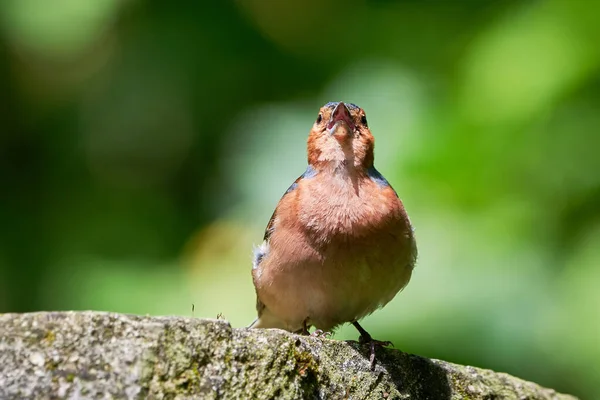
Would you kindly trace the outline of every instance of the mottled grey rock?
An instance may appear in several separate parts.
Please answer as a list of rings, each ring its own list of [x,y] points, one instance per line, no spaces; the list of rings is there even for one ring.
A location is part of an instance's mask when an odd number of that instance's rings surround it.
[[[61,398],[92,399],[185,399],[189,398],[226,399],[303,399],[482,399],[553,400],[574,398],[506,374],[429,359],[392,350],[378,350],[376,369],[372,372],[366,351],[357,344],[295,335],[277,330],[232,329],[226,321],[193,319],[176,317],[147,317],[95,312],[43,312],[39,313],[0,315],[0,399]]]

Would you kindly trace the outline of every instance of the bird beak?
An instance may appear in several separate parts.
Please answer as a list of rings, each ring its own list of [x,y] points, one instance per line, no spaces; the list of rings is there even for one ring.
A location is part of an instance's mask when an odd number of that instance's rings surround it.
[[[339,102],[334,110],[331,115],[327,127],[332,135],[337,131],[336,127],[342,124],[346,125],[349,132],[354,132],[355,126],[349,111],[347,107],[343,102]]]

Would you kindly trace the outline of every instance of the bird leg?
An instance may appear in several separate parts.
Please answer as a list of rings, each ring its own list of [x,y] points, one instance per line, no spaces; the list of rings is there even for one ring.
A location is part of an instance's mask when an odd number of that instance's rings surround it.
[[[303,327],[299,330],[294,332],[295,333],[306,336],[310,335],[309,329],[310,327],[307,322],[308,322],[308,318],[307,318],[303,321],[302,326]]]
[[[325,332],[319,329],[318,329],[311,333],[309,332],[310,326],[308,323],[309,318],[307,318],[303,321],[303,325],[302,328],[296,331],[294,331],[294,333],[306,336],[309,336],[317,338],[327,338],[332,335],[331,332]]]
[[[371,368],[374,369],[375,363],[375,347],[383,347],[394,346],[390,341],[382,341],[374,340],[368,332],[356,321],[352,322],[352,323],[355,328],[359,331],[360,335],[359,340],[359,344],[363,345],[368,344],[370,348],[370,358]]]

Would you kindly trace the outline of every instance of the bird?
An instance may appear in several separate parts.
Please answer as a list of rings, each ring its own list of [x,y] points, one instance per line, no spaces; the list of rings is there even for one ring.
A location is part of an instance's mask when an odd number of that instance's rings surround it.
[[[417,248],[413,228],[404,206],[397,193],[374,165],[374,138],[368,125],[365,111],[356,104],[340,102],[328,102],[321,108],[307,138],[308,165],[305,172],[285,191],[268,222],[262,242],[254,251],[252,276],[257,298],[256,305],[258,317],[248,328],[277,328],[308,336],[310,328],[316,327],[316,334],[329,332],[345,323],[352,323],[360,334],[359,342],[371,346],[371,364],[374,360],[375,345],[390,346],[390,342],[376,340],[359,324],[360,320],[390,302],[409,282],[417,259]]]

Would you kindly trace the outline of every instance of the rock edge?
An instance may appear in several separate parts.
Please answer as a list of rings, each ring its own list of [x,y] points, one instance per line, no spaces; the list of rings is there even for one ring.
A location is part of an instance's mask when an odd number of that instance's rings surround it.
[[[430,399],[443,400],[466,399],[571,400],[576,398],[502,373],[430,359],[393,350],[378,351],[375,371],[371,370],[367,352],[355,343],[299,336],[278,330],[262,330],[234,329],[224,320],[140,316],[98,312],[40,312],[23,314],[0,314],[0,399],[65,398],[185,399],[189,398],[226,399]]]

